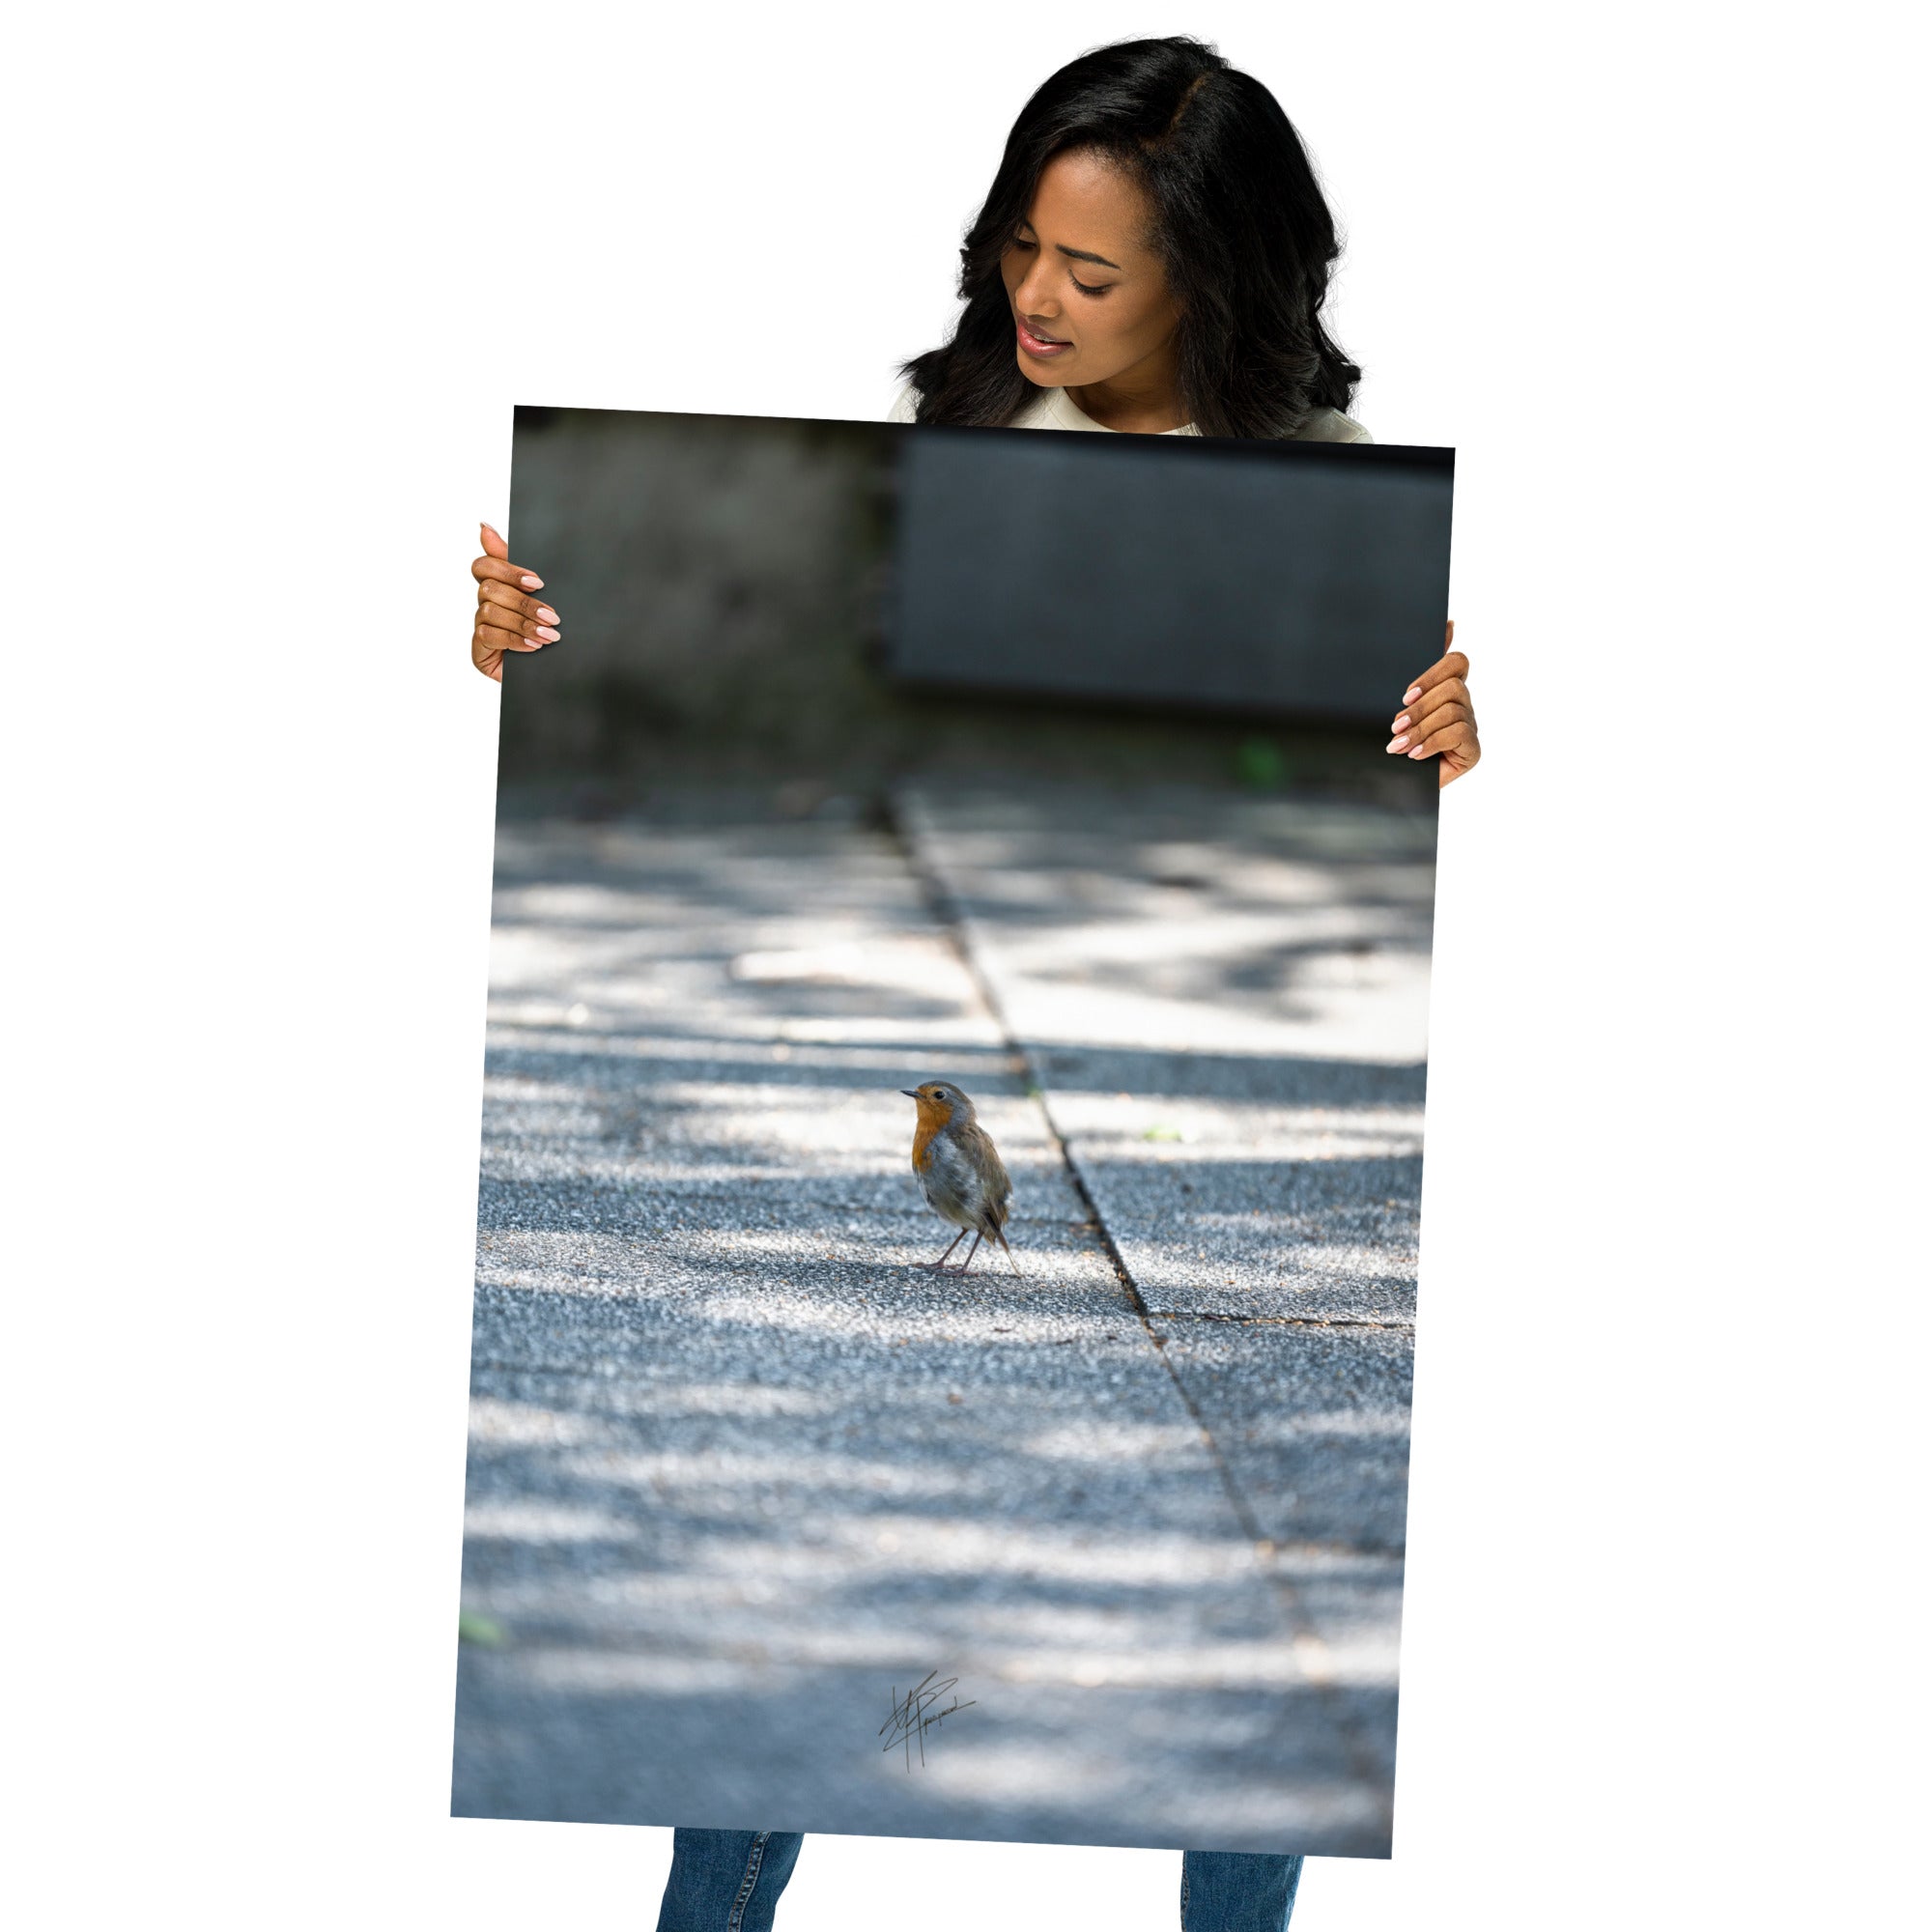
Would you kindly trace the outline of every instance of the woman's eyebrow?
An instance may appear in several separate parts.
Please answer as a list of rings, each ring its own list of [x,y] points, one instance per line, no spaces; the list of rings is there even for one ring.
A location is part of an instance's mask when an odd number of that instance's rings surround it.
[[[1058,252],[1071,259],[1106,267],[1120,272],[1125,272],[1119,265],[1094,252],[1069,247],[1065,244],[1055,244]],[[1037,234],[1031,221],[1023,217],[1018,224],[1019,229]]]

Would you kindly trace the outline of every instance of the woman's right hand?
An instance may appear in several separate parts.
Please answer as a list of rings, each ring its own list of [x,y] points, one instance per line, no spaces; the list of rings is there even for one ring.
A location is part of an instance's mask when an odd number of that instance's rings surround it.
[[[503,656],[510,651],[533,651],[559,640],[558,617],[553,609],[525,593],[542,588],[542,579],[508,560],[507,544],[494,527],[485,523],[480,526],[483,554],[472,561],[471,572],[478,584],[478,607],[472,637],[472,663],[484,675],[500,682]]]

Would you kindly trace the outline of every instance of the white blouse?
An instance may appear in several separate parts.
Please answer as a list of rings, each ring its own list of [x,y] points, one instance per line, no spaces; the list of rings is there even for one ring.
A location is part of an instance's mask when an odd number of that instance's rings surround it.
[[[1081,411],[1062,387],[1043,387],[1010,426],[1014,428],[1115,433]],[[1293,440],[1368,443],[1374,439],[1363,425],[1335,409],[1317,410]],[[909,424],[916,419],[916,391],[909,383],[902,388],[886,420]],[[1160,434],[1173,435],[1199,435],[1197,428],[1190,423]]]

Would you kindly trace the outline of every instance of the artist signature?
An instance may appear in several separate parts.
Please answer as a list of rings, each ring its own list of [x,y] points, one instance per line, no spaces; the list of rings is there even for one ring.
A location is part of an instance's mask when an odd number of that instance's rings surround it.
[[[907,1770],[912,1768],[914,1747],[916,1743],[921,1766],[924,1763],[923,1742],[925,1731],[956,1712],[971,1707],[977,1700],[960,1700],[955,1697],[942,1708],[933,1708],[956,1687],[957,1677],[939,1678],[936,1671],[930,1673],[903,1699],[898,1698],[895,1685],[891,1716],[877,1734],[886,1738],[884,1751],[904,1748]]]

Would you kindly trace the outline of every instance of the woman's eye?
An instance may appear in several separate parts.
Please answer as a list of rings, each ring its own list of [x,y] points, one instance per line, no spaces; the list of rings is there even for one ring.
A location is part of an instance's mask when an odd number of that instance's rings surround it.
[[[1101,296],[1108,292],[1113,285],[1088,285],[1079,281],[1076,277],[1069,276],[1074,288],[1084,294],[1091,296]]]

